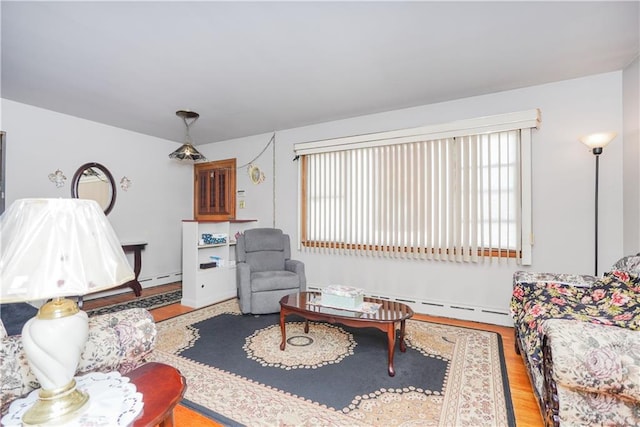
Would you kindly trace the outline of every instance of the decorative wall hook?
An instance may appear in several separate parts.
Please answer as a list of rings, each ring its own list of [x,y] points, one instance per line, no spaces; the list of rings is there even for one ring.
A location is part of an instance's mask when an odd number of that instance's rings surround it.
[[[57,188],[63,187],[67,178],[66,177],[61,170],[57,169],[55,172],[48,174],[49,180],[55,184]]]

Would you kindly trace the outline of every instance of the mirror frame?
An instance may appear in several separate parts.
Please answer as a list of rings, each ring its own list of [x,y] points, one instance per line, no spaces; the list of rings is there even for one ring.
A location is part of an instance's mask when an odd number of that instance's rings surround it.
[[[104,166],[98,163],[94,162],[90,162],[84,164],[78,168],[73,177],[71,185],[71,196],[74,198],[79,198],[78,193],[78,187],[83,173],[86,169],[91,168],[96,168],[105,174],[109,181],[112,190],[111,195],[111,199],[109,204],[104,210],[104,214],[107,215],[113,208],[115,204],[116,198],[116,185],[113,177],[109,170]]]

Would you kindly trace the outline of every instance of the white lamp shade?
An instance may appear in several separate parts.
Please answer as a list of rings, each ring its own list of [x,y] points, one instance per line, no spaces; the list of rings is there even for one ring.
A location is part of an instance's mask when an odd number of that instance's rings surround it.
[[[119,286],[133,279],[134,275],[117,236],[97,202],[83,199],[22,199],[14,202],[0,218],[0,302],[15,302],[83,295]]]
[[[609,144],[618,134],[615,132],[602,132],[600,133],[595,133],[583,136],[579,138],[581,142],[588,146],[590,148],[602,148]]]

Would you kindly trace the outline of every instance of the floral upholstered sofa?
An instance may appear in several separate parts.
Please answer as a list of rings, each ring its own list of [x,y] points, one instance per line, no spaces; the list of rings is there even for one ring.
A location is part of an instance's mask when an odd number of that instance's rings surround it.
[[[515,324],[516,350],[522,354],[546,425],[588,426],[595,425],[618,426],[640,426],[640,255],[622,258],[601,278],[578,275],[519,272],[514,273],[511,312]]]
[[[108,372],[116,370],[123,374],[129,372],[145,362],[145,357],[154,349],[157,331],[153,317],[147,310],[140,308],[133,308],[89,318],[89,330],[88,339],[77,370],[78,375],[95,371]],[[27,362],[20,335],[7,336],[4,326],[0,322],[0,393],[1,413],[4,414],[12,401],[39,387],[38,383]]]

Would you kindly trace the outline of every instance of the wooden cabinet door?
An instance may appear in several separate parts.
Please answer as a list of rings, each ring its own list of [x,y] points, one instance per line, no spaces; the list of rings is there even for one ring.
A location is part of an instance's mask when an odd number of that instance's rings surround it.
[[[225,160],[194,164],[194,216],[196,220],[228,220],[235,219],[235,207],[236,202],[235,198],[236,188],[236,159],[229,159]]]

